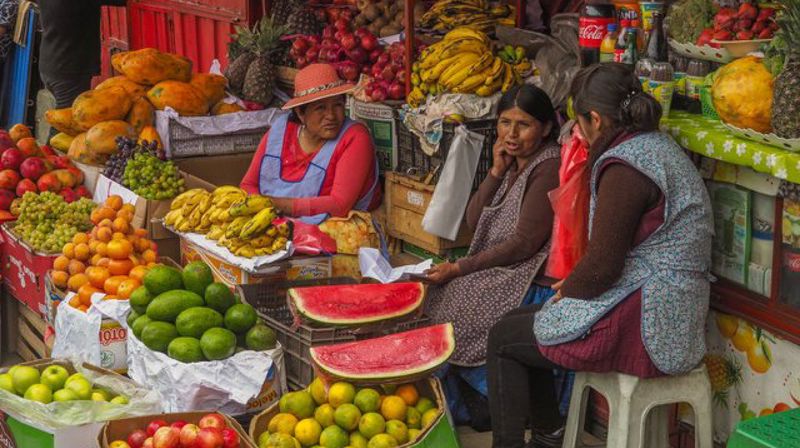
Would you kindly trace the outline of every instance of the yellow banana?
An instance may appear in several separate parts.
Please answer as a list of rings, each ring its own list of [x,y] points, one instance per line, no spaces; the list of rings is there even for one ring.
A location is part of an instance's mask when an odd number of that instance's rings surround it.
[[[488,75],[488,71],[484,70],[483,72],[473,75],[467,77],[466,79],[453,89],[454,93],[474,93],[476,89],[485,84],[484,82]]]
[[[514,71],[512,67],[508,63],[504,63],[504,69],[503,82],[501,88],[503,93],[507,92],[514,84]]]
[[[457,27],[447,33],[444,37],[445,40],[453,40],[463,38],[471,38],[476,39],[481,41],[488,47],[491,43],[487,35],[475,29],[467,27]]]
[[[247,193],[239,187],[227,185],[228,186],[221,186],[215,189],[211,194],[215,197],[223,196],[232,193],[242,194],[246,195]]]
[[[221,226],[217,225],[212,225],[209,230],[209,231],[206,235],[206,237],[212,240],[217,240],[224,236],[225,230]]]
[[[498,77],[501,77],[504,71],[503,60],[499,57],[495,57],[491,68],[489,76],[485,79],[485,84],[488,85],[492,84]]]
[[[228,238],[238,237],[238,236],[245,224],[249,221],[250,217],[248,216],[242,216],[236,218],[228,225],[226,229],[225,236]]]
[[[248,240],[257,236],[266,231],[273,221],[277,216],[274,209],[270,207],[262,210],[250,219],[242,228],[238,236],[243,240]]]
[[[442,83],[441,84],[448,88],[452,89],[458,86],[474,73],[481,73],[493,59],[492,53],[485,53],[476,61],[460,71],[448,78],[443,78]]]
[[[180,215],[180,211],[181,210],[177,209],[176,210],[172,210],[165,215],[164,220],[165,224],[168,226],[172,227]]]
[[[242,200],[232,204],[228,210],[229,215],[234,218],[236,217],[253,215],[266,208],[272,207],[272,202],[268,197],[259,195],[251,195]]]
[[[441,60],[440,62],[427,72],[427,78],[425,77],[426,73],[423,71],[423,81],[428,82],[432,82],[438,80],[442,74],[450,65],[455,63],[459,60],[459,56],[457,55],[455,56]]]
[[[254,248],[249,245],[243,245],[234,252],[235,255],[247,258],[251,258],[255,256],[256,255],[255,250]]]
[[[492,95],[500,89],[502,85],[502,78],[498,77],[492,84],[488,85],[484,85],[478,88],[475,92],[478,96],[487,97]]]
[[[191,189],[184,192],[174,198],[170,205],[170,209],[173,210],[180,208],[182,208],[185,203],[193,196],[199,194],[197,193],[206,192],[204,189],[198,188],[194,188],[196,189]]]
[[[445,70],[439,78],[439,84],[444,85],[457,73],[462,70],[467,68],[481,57],[478,54],[472,53],[465,54],[449,67]]]

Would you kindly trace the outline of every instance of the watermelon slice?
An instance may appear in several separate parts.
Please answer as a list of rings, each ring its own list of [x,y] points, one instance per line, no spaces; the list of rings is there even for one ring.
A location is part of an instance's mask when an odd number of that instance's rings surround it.
[[[332,345],[310,347],[310,353],[313,361],[321,370],[334,377],[356,381],[382,381],[409,377],[435,370],[446,361],[454,351],[455,342],[452,324],[447,323],[376,338]]]
[[[425,297],[425,287],[420,283],[395,283],[391,284],[365,284],[341,285],[293,288],[288,291],[290,306],[296,316],[316,323],[333,326],[356,326],[404,316],[416,311],[421,305]]]

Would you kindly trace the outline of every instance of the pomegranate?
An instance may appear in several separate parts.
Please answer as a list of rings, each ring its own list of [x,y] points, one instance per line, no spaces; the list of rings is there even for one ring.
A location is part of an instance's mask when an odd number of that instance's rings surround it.
[[[390,55],[384,52],[379,56],[377,60],[377,64],[379,64],[383,66],[387,65],[390,61]]]
[[[323,43],[325,39],[333,39],[336,30],[333,26],[328,26],[323,29],[322,35],[323,41]]]
[[[361,37],[361,47],[367,51],[372,51],[378,48],[378,40],[375,36],[370,33],[365,35]]]
[[[19,149],[13,147],[5,150],[0,157],[0,162],[3,168],[10,169],[18,170],[21,164],[25,158],[23,154]]]
[[[381,78],[385,80],[386,81],[393,81],[395,78],[395,70],[393,66],[391,65],[387,65],[381,72]]]
[[[368,29],[364,27],[360,27],[354,31],[355,36],[359,38],[360,39],[366,35],[371,34],[369,30]]]
[[[315,62],[319,56],[320,48],[319,46],[314,46],[310,48],[305,52],[304,56],[307,61]]]
[[[405,87],[399,83],[395,82],[390,87],[388,91],[388,95],[390,99],[397,100],[402,100],[405,96]]]
[[[83,185],[76,187],[75,192],[81,197],[88,198],[92,199],[92,193]]]
[[[8,132],[4,130],[0,130],[0,151],[10,148],[14,148],[15,146],[14,140],[10,136]]]
[[[343,33],[340,39],[340,43],[345,50],[352,50],[358,46],[357,40],[355,35],[351,33]]]
[[[351,81],[357,81],[359,74],[358,65],[351,61],[346,61],[339,64],[338,69],[340,76],[346,80]]]
[[[375,88],[374,89],[371,96],[372,100],[377,102],[381,102],[385,101],[387,97],[387,93],[385,89],[381,86]]]
[[[383,53],[380,49],[374,49],[376,50],[372,50],[369,54],[369,59],[374,63],[378,62],[377,61]],[[364,50],[367,51],[369,50]]]
[[[346,52],[348,59],[360,64],[365,62],[367,58],[367,53],[363,49],[359,47],[354,48],[350,49]]]
[[[338,18],[334,23],[335,28],[340,31],[344,31],[348,30],[349,26],[349,21],[345,18]]]
[[[292,44],[292,51],[296,51],[299,55],[300,54],[306,51],[309,47],[309,42],[304,38],[296,38]]]

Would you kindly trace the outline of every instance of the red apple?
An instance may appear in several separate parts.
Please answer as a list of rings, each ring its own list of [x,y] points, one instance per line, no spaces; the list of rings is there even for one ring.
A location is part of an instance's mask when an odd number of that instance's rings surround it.
[[[32,180],[36,180],[47,172],[47,168],[44,162],[41,158],[35,157],[29,157],[21,163],[19,168],[20,174],[24,177]]]
[[[380,102],[385,101],[387,97],[387,93],[385,89],[381,86],[380,87],[376,87],[373,91],[371,97],[373,101]]]
[[[79,197],[75,192],[73,189],[66,187],[68,188],[63,188],[59,193],[59,195],[63,198],[65,202],[70,203],[71,203],[75,201],[80,198]]]
[[[296,38],[292,44],[292,50],[296,51],[298,54],[306,51],[309,47],[309,43],[306,39],[302,38]]]
[[[144,444],[148,437],[148,434],[144,430],[138,429],[129,434],[127,441],[131,448],[141,448]]]
[[[200,429],[209,428],[216,428],[220,430],[228,426],[225,419],[221,414],[215,413],[211,413],[202,417],[199,421],[197,425]]]
[[[370,50],[369,56],[370,61],[374,63],[378,62],[377,61],[383,53],[380,49],[375,49],[371,51]],[[364,49],[366,50],[364,51],[369,51],[369,50]]]
[[[340,39],[339,39],[342,46],[345,50],[351,50],[357,47],[358,43],[355,35],[351,33],[343,33]]]
[[[387,65],[390,61],[390,55],[384,52],[379,56],[377,60],[377,64],[383,65]]]
[[[17,185],[21,179],[19,174],[17,171],[10,169],[5,169],[0,172],[0,188],[8,190],[15,190]]]
[[[18,148],[11,148],[5,149],[0,158],[0,162],[3,168],[10,169],[18,170],[25,157],[22,152]]]
[[[180,444],[180,430],[169,426],[165,426],[158,429],[153,436],[153,442],[154,448],[178,448]]]
[[[306,36],[306,38],[312,45],[320,45],[322,37],[318,35],[313,35],[311,36]]]
[[[187,424],[181,428],[180,435],[180,442],[182,446],[187,447],[194,447],[196,442],[197,437],[200,429],[197,425],[191,424]]]
[[[222,435],[221,429],[210,427],[200,429],[195,444],[195,448],[224,448],[224,439]]]
[[[349,81],[357,81],[359,74],[359,70],[357,65],[351,61],[346,61],[341,63],[338,67],[339,72],[341,77]]]
[[[356,47],[351,49],[347,50],[346,54],[349,59],[357,63],[363,63],[367,58],[367,54],[361,47]]]
[[[8,132],[4,130],[0,130],[0,151],[10,148],[14,148],[15,144],[13,140]]]
[[[398,83],[393,83],[390,87],[388,91],[388,95],[390,99],[397,100],[402,100],[405,96],[405,87]]]
[[[75,190],[76,194],[81,197],[88,198],[92,198],[92,195],[90,191],[83,185],[79,185]]]
[[[323,40],[328,39],[333,39],[336,30],[333,26],[328,26],[323,29],[322,36]]]
[[[308,49],[301,57],[305,57],[307,61],[316,61],[318,57],[320,51],[320,47],[315,45]]]
[[[0,210],[9,211],[11,204],[15,198],[15,194],[11,191],[7,190],[0,190]]]
[[[151,421],[148,425],[147,424],[146,431],[148,436],[152,437],[158,429],[164,426],[168,426],[168,423],[166,421],[159,419]]]
[[[226,428],[222,430],[222,434],[224,442],[224,448],[240,448],[240,440],[239,436],[234,429],[230,428]]]
[[[28,179],[22,179],[17,185],[15,190],[16,196],[21,197],[27,192],[38,193],[38,189],[36,185],[32,180]]]
[[[395,71],[393,67],[394,66],[388,65],[382,70],[381,74],[381,78],[387,81],[393,81],[395,78]]]
[[[142,446],[142,448],[154,448],[153,439],[154,438],[150,437],[148,438],[147,438]]]
[[[174,422],[169,426],[176,428],[180,430],[184,426],[188,424],[189,423],[184,420],[178,420]]]
[[[344,31],[348,30],[349,26],[349,22],[344,18],[340,18],[335,21],[334,25],[336,29],[340,31]]]
[[[368,51],[372,51],[378,48],[379,44],[378,45],[378,40],[375,36],[370,33],[361,37],[361,47]]]
[[[360,39],[364,36],[368,34],[371,34],[369,30],[365,27],[360,27],[354,31],[354,34]]]
[[[56,153],[54,149],[49,145],[45,144],[40,147],[40,151],[46,156],[56,155]]]

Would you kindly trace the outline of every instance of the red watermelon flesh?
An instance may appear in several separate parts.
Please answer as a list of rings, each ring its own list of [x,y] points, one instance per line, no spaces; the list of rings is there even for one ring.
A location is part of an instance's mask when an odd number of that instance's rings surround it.
[[[322,371],[339,378],[364,381],[402,378],[435,369],[448,360],[455,347],[455,342],[452,324],[447,323],[376,338],[332,345],[311,347],[309,351],[314,362]]]
[[[300,317],[313,322],[329,325],[344,326],[360,325],[408,315],[420,307],[425,296],[425,287],[420,283],[395,283],[391,284],[365,284],[322,286],[289,289],[288,293],[292,310]]]

